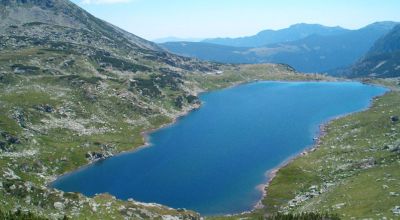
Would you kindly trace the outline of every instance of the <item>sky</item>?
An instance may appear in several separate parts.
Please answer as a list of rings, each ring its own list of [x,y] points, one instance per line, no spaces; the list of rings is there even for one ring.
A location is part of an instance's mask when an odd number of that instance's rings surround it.
[[[183,38],[238,37],[253,35],[264,29],[281,29],[297,23],[316,23],[331,26],[340,26],[351,29],[357,29],[377,21],[400,21],[400,0],[270,0],[71,0],[96,16],[141,37],[151,40],[173,36]]]

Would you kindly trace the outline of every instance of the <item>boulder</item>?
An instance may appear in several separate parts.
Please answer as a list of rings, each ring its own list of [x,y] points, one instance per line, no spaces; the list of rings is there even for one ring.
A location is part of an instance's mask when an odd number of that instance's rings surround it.
[[[8,147],[7,149],[7,143],[3,141],[0,141],[0,150],[5,151],[7,151]]]
[[[19,144],[20,142],[20,140],[15,136],[8,134],[10,133],[4,132],[0,132],[2,137],[4,137],[9,144]]]
[[[390,151],[391,152],[396,153],[400,153],[400,146],[395,146],[389,149]]]
[[[392,210],[393,214],[396,214],[394,215],[399,216],[400,214],[400,206],[395,206]]]
[[[51,105],[47,104],[43,104],[36,106],[36,109],[39,111],[47,113],[51,113],[55,110],[54,109]]]
[[[19,144],[20,142],[20,141],[17,137],[10,135],[9,134],[6,138],[6,140],[7,140],[9,144]]]
[[[63,203],[59,202],[55,202],[53,206],[54,206],[55,209],[60,210],[60,211],[64,209],[64,207],[65,207]]]
[[[87,152],[85,156],[88,160],[93,161],[104,159],[107,157],[102,153],[98,152]]]

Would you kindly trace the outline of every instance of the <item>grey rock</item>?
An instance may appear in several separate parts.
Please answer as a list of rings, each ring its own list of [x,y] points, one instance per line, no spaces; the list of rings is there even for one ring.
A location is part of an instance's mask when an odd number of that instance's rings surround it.
[[[55,202],[53,205],[55,209],[56,207],[56,209],[61,211],[62,210],[66,207],[65,206],[63,203],[59,202]]]
[[[391,122],[398,122],[399,120],[399,116],[391,116],[390,118]]]
[[[42,112],[49,113],[55,112],[54,111],[54,109],[51,105],[47,104],[43,104],[36,106],[36,109]]]
[[[397,215],[396,216],[400,215],[400,206],[395,206],[392,210],[393,214]]]

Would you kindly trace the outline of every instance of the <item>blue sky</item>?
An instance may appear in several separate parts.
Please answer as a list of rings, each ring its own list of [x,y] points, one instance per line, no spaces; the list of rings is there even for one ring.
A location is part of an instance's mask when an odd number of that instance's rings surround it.
[[[264,29],[277,29],[284,28],[296,23],[318,23],[330,26],[340,26],[352,29],[356,29],[376,21],[383,21],[387,20],[400,21],[400,0],[273,0],[154,0],[71,0],[94,15],[137,35],[150,40],[160,38],[172,36],[187,38],[233,37],[253,35]]]

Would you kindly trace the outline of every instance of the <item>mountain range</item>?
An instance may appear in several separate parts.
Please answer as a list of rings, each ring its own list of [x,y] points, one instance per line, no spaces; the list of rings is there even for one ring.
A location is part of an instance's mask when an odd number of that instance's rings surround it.
[[[289,26],[291,27],[278,30],[265,30],[260,32],[253,36],[234,38],[216,38],[206,39],[202,42],[216,44],[228,46],[241,47],[259,47],[264,46],[270,44],[281,43],[299,40],[307,37],[311,35],[323,35],[321,36],[342,34],[351,31],[338,26],[336,27],[328,27],[318,24],[312,24],[300,23]]]
[[[349,30],[338,27],[326,27],[321,25],[307,24],[301,24],[290,26],[289,28],[276,31],[267,30],[251,37],[231,39],[209,39],[202,42],[171,42],[160,44],[161,46],[174,53],[185,56],[194,57],[204,60],[226,63],[286,63],[293,67],[300,72],[325,72],[332,73],[337,69],[351,65],[359,59],[371,48],[375,41],[389,32],[397,23],[395,22],[377,22],[357,30]],[[252,47],[243,47],[245,46],[254,46]]]
[[[278,43],[283,42],[287,42],[301,39],[314,34],[323,35],[333,35],[347,32],[349,30],[339,27],[327,27],[322,25],[316,24],[308,24],[303,23],[299,24],[296,24],[284,29],[278,30],[265,30],[260,32],[253,36],[234,38],[210,38],[206,39],[196,38],[185,38],[173,37],[159,38],[152,41],[156,43],[179,42],[200,42],[209,43],[227,46],[240,47],[255,47],[264,46],[268,44]]]

